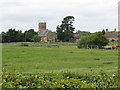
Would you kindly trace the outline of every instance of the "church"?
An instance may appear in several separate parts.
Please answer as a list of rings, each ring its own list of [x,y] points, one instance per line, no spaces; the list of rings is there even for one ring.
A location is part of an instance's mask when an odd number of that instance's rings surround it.
[[[38,30],[38,34],[41,38],[41,41],[39,42],[55,42],[55,41],[57,37],[55,33],[48,29],[47,30],[46,23],[47,22],[39,22]]]

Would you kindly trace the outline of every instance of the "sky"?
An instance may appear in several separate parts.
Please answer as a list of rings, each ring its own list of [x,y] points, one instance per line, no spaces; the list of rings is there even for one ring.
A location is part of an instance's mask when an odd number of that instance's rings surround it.
[[[75,20],[73,23],[74,28],[75,26],[75,31],[81,30],[82,31],[88,31],[93,32],[102,31],[102,30],[107,28],[110,30],[114,30],[114,28],[118,28],[118,1],[120,0],[0,0],[0,32],[4,31],[5,32],[9,30],[7,29],[14,28],[17,30],[22,30],[23,32],[30,29],[35,29],[33,30],[38,31],[38,22],[43,22],[43,21],[47,22],[47,29],[49,29],[53,31],[56,31],[56,26],[61,24],[61,20],[62,21],[64,17],[69,16],[74,16]]]

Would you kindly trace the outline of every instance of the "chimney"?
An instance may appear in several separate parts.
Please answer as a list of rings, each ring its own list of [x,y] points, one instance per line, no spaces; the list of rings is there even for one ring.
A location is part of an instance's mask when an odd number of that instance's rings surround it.
[[[106,29],[106,32],[108,32],[108,29]]]

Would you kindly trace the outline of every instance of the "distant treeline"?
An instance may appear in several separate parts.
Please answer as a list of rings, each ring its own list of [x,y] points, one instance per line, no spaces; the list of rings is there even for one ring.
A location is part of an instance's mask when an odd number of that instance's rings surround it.
[[[16,30],[11,28],[10,30],[9,28],[7,32],[2,32],[0,35],[0,42],[4,42],[2,43],[7,42],[39,42],[41,39],[38,34],[38,33],[33,30],[35,29],[30,29],[25,31],[24,33],[20,30]],[[91,34],[91,33],[86,31],[82,31],[78,30],[79,31],[75,32],[75,34],[79,34],[83,36],[86,36]],[[57,34],[56,31],[55,33]]]
[[[88,31],[83,31],[79,30],[75,33],[78,34],[79,34],[83,36],[86,36],[92,34]]]
[[[40,41],[40,37],[39,37],[37,32],[34,31],[34,29],[30,29],[26,31],[25,31],[23,34],[21,30],[16,31],[16,30],[11,28],[11,30],[10,28],[7,32],[3,32],[1,33],[2,37],[2,40],[0,40],[4,43],[5,42],[31,42],[36,41],[34,42]]]

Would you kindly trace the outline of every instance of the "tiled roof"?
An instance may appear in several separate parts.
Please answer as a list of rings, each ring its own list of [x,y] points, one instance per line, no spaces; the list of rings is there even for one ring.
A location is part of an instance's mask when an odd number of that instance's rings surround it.
[[[120,34],[120,33],[116,32],[111,32],[113,31],[109,32],[106,32],[105,35],[107,38],[118,38],[118,37]]]
[[[74,37],[80,37],[80,34],[74,34]]]
[[[48,33],[52,31],[49,30],[42,30],[39,34],[39,36],[44,37],[42,36],[47,36]]]

